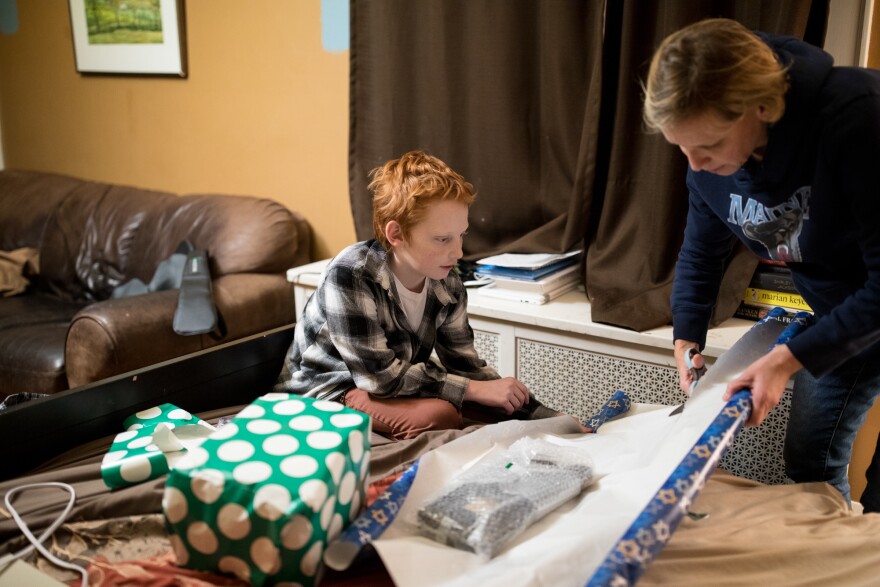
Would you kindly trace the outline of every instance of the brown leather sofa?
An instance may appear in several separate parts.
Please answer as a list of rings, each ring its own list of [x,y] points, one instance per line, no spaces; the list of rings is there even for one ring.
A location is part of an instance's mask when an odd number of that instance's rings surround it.
[[[72,388],[293,322],[295,318],[294,295],[284,275],[287,268],[310,262],[310,229],[305,219],[275,201],[253,197],[202,194],[184,196],[33,171],[0,171],[0,252],[30,247],[39,250],[39,271],[23,294],[0,298],[0,399],[17,392],[51,393]],[[134,278],[149,283],[159,263],[169,257],[184,239],[208,253],[214,300],[228,332],[220,341],[208,334],[180,336],[171,329],[179,290],[157,291],[135,296],[110,299],[113,289]]]

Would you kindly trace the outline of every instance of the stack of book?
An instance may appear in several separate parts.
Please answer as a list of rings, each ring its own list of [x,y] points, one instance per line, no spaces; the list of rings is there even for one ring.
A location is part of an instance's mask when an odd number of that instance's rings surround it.
[[[805,311],[812,312],[809,306],[798,292],[793,281],[790,269],[782,263],[762,260],[758,265],[750,282],[743,295],[742,301],[734,314],[737,317],[754,320],[759,320],[764,317],[769,310],[775,307],[781,307],[791,312]]]
[[[482,295],[534,304],[542,304],[577,287],[582,281],[579,261],[581,250],[563,254],[506,254],[490,257],[477,261],[476,276],[482,279],[491,280],[490,284],[481,289]]]

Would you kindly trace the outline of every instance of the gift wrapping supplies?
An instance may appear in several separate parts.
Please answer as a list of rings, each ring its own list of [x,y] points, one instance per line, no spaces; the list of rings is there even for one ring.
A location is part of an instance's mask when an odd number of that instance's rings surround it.
[[[323,572],[322,556],[327,545],[358,515],[365,496],[365,481],[369,466],[369,417],[335,402],[317,400],[284,393],[270,393],[257,399],[199,446],[189,448],[169,473],[162,505],[179,566],[232,574],[255,585],[315,585]]]
[[[103,458],[101,468],[102,479],[109,488],[118,488],[154,479],[168,473],[177,461],[185,456],[187,448],[198,446],[216,430],[213,426],[173,404],[167,403],[133,414],[122,423],[125,431],[115,437],[110,450]]]

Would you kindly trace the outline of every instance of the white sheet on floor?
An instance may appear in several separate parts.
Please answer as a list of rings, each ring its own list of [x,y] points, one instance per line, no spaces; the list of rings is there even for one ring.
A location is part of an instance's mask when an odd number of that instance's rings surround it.
[[[483,428],[422,456],[419,472],[397,518],[374,544],[397,587],[447,587],[584,586],[622,535],[626,531],[726,404],[721,398],[729,381],[769,349],[783,328],[777,323],[769,323],[766,328],[750,331],[710,369],[680,415],[670,417],[671,406],[635,404],[628,415],[604,425],[597,434],[558,434],[571,428],[565,417],[535,422],[507,422]],[[598,480],[584,492],[527,529],[496,557],[486,561],[474,554],[443,545],[418,535],[413,525],[417,509],[462,470],[492,451],[503,451],[524,435],[582,447],[594,460]]]

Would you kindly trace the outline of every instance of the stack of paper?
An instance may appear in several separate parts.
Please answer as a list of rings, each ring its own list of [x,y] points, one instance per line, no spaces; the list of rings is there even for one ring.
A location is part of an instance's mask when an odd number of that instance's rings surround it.
[[[581,280],[578,261],[581,250],[562,254],[506,254],[485,258],[478,261],[476,275],[483,278],[491,278],[494,283],[482,290],[482,295],[531,303],[542,304],[577,287]]]

